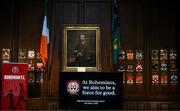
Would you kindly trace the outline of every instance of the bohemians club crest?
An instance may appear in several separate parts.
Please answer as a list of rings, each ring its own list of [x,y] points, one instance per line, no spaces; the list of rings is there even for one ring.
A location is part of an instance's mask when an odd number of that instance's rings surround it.
[[[80,83],[76,80],[72,80],[68,81],[68,82],[66,86],[66,89],[68,93],[72,95],[76,95],[80,90]]]
[[[13,66],[15,67],[12,67],[12,73],[17,74],[19,72],[19,68],[17,66]]]

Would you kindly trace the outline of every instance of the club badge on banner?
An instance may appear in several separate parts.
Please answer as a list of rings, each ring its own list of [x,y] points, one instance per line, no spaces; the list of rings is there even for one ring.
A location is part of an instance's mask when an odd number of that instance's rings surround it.
[[[27,83],[28,75],[27,77],[28,70],[28,66],[27,64],[13,63],[10,63],[6,64],[2,64],[2,87],[1,104],[1,109],[4,110],[25,110],[26,108],[27,89]]]

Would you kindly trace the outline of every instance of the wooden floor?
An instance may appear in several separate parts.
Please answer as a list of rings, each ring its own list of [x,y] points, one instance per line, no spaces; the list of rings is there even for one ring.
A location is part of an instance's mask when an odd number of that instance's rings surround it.
[[[126,110],[180,110],[180,102],[168,101],[147,101],[149,102],[145,101],[126,101],[125,103],[124,101],[123,109]]]
[[[123,104],[123,110],[180,110],[180,102],[170,101],[147,101],[149,102],[145,101],[125,101]],[[58,108],[58,104],[54,103],[50,103],[52,104],[49,104],[49,109],[52,110],[57,110]],[[63,111],[67,111],[67,110],[60,110]],[[71,111],[69,109],[68,111]],[[103,111],[105,111],[104,109]]]
[[[123,104],[123,110],[164,110],[162,111],[167,110],[180,110],[180,101],[124,101]],[[48,102],[43,100],[39,101],[41,100],[33,100],[33,102],[38,101],[40,102],[45,101],[43,102],[44,104],[40,106],[35,106],[38,104],[32,104],[34,103],[29,104],[27,109],[32,110],[54,110],[67,111],[71,111],[69,110],[60,110],[59,108],[59,104],[57,100],[51,100]],[[76,111],[78,111],[77,109]],[[105,111],[104,109],[103,111]]]

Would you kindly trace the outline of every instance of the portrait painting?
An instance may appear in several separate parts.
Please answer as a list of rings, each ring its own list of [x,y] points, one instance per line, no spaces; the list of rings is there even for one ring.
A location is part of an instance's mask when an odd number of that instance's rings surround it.
[[[63,58],[63,62],[64,68],[63,66],[63,71],[79,71],[77,70],[82,69],[85,71],[100,71],[100,28],[97,26],[89,26],[85,25],[87,26],[65,26],[64,29],[64,39]]]

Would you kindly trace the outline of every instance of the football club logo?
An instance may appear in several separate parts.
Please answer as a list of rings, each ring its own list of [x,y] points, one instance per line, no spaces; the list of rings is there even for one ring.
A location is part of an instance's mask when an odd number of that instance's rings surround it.
[[[152,61],[152,71],[158,71],[159,69],[158,65],[158,61]]]
[[[68,82],[66,88],[67,92],[71,95],[76,95],[80,90],[80,83],[76,80],[71,80],[69,81]]]
[[[163,84],[167,84],[167,75],[168,74],[164,73],[162,74],[161,75],[161,83]]]
[[[28,70],[30,71],[34,71],[35,69],[34,62],[31,60],[30,59],[28,66]]]
[[[35,76],[34,72],[29,72],[28,75],[28,82],[30,83],[34,83],[35,81]]]
[[[134,55],[132,50],[127,50],[127,59],[132,60]]]
[[[143,58],[142,51],[141,50],[137,50],[136,53],[136,58],[137,60],[141,60]]]
[[[38,71],[39,70],[43,71],[43,63],[39,62],[41,63],[37,63],[36,65]]]
[[[159,76],[157,75],[152,75],[152,83],[159,83]]]
[[[167,64],[166,63],[162,63],[161,65],[161,69],[162,71],[166,71],[167,69]]]
[[[134,80],[134,78],[133,74],[129,73],[128,75],[127,73],[127,84],[133,84],[134,82],[133,78]]]
[[[143,82],[143,77],[141,73],[138,73],[136,76],[136,83],[138,84],[142,84]]]
[[[143,70],[141,62],[140,64],[139,62],[136,66],[136,70],[137,72],[141,72]]]
[[[121,50],[120,52],[119,59],[125,59],[125,51]]]
[[[19,49],[19,57],[18,55],[19,59],[26,59],[26,50],[24,49]]]
[[[169,82],[172,84],[174,84],[178,83],[177,79],[178,81],[178,76],[176,75],[171,75],[170,78],[171,81]]]
[[[12,67],[12,73],[17,74],[19,72],[19,68],[17,66],[13,66],[15,67]]]
[[[128,64],[127,67],[127,71],[129,72],[133,72],[134,71],[133,68],[133,64]]]
[[[2,50],[2,62],[5,63],[9,63],[10,61],[10,49],[5,49],[7,48],[3,49]]]
[[[170,60],[174,60],[178,57],[177,56],[176,50],[170,50]]]
[[[175,62],[170,62],[170,71],[177,71],[177,67]]]
[[[41,55],[40,52],[37,52],[36,54],[36,58],[39,59],[41,59]]]
[[[167,60],[167,50],[165,50],[161,49],[160,52],[160,60]]]
[[[157,50],[152,50],[152,54],[151,57],[152,55],[152,60],[158,60],[159,54],[158,56],[159,51]]]
[[[118,71],[120,72],[124,72],[125,71],[124,64],[120,64],[118,67]]]
[[[42,68],[43,67],[43,63],[37,63],[37,68]]]
[[[28,58],[33,59],[34,59],[35,53],[33,50],[29,50],[31,51],[28,51]]]

